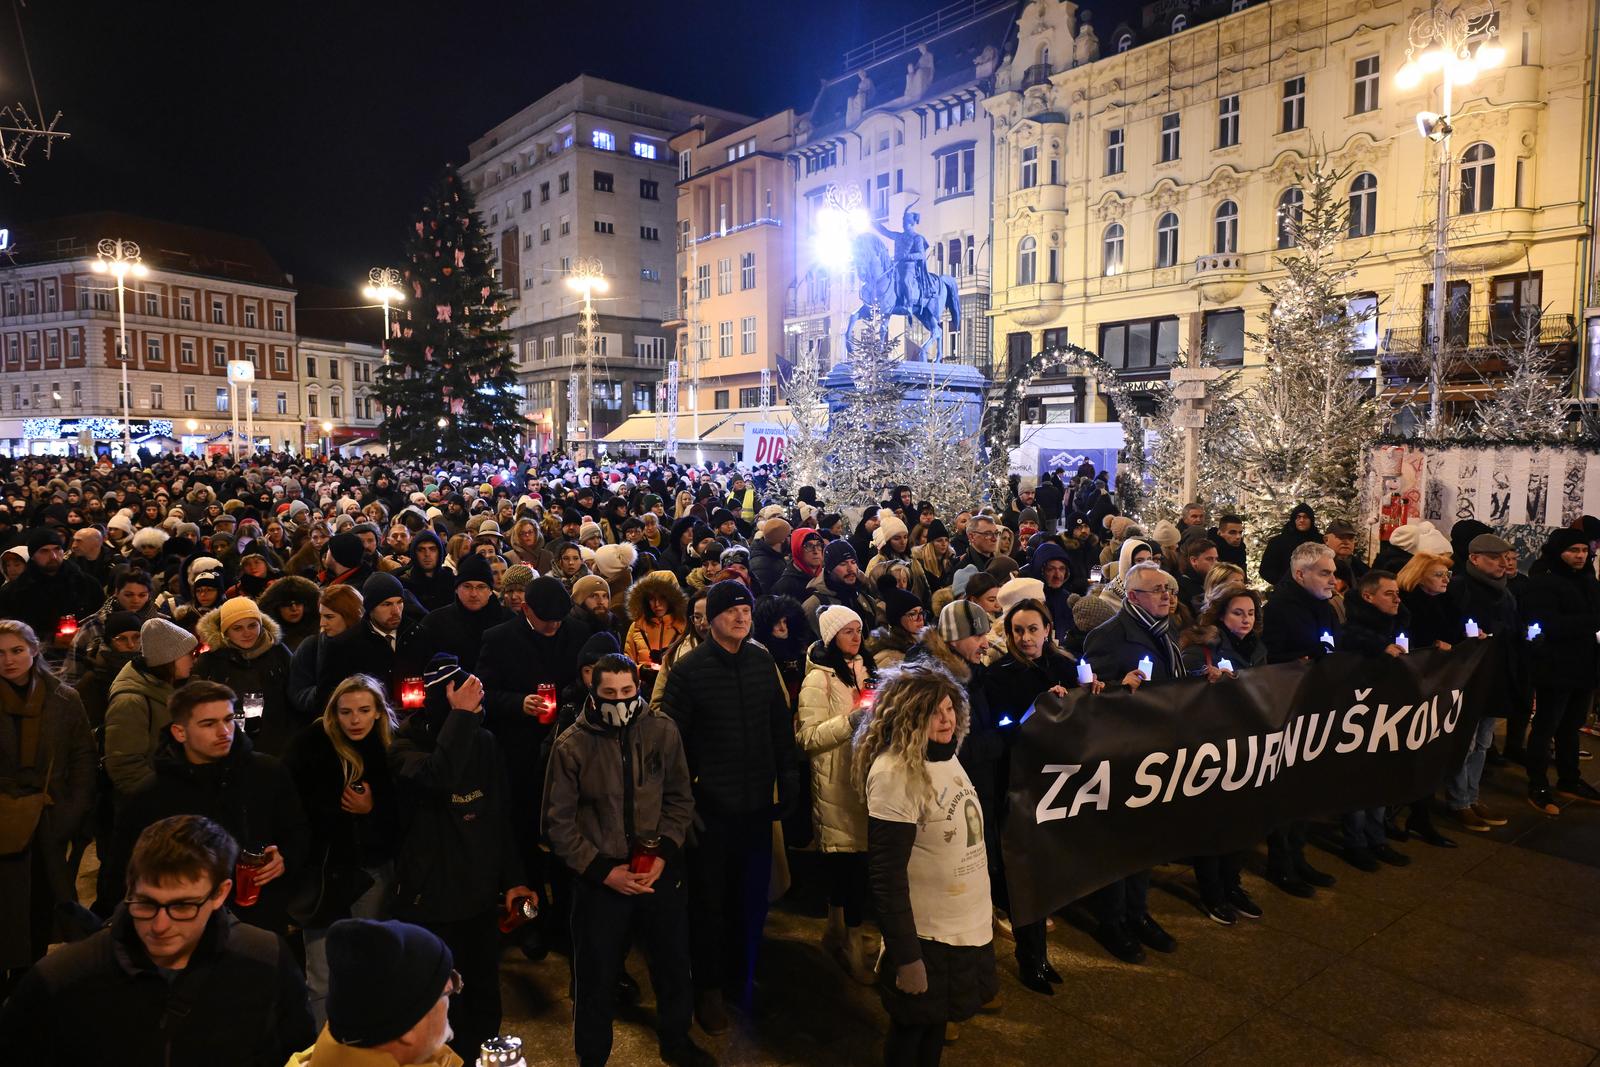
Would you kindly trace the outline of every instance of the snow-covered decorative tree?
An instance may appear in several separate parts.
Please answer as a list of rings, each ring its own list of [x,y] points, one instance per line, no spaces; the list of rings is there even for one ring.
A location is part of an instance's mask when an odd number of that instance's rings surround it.
[[[920,404],[916,404],[912,435],[904,458],[901,482],[909,486],[916,501],[930,501],[940,514],[948,517],[979,506],[989,486],[990,477],[983,460],[979,431],[969,430],[964,420],[963,404],[937,383],[930,363],[930,371]]]
[[[1341,258],[1339,246],[1347,231],[1346,172],[1329,170],[1318,160],[1299,178],[1304,198],[1300,217],[1285,219],[1294,246],[1278,257],[1286,275],[1282,282],[1261,287],[1272,305],[1265,332],[1249,336],[1265,367],[1240,404],[1235,472],[1251,541],[1258,547],[1281,527],[1289,510],[1302,501],[1317,510],[1321,523],[1336,517],[1353,519],[1364,454],[1383,425],[1382,407],[1366,383],[1352,376],[1351,352],[1360,320],[1351,314],[1347,298],[1358,261]]]
[[[452,167],[447,169],[425,203],[408,236],[401,284],[406,301],[393,321],[389,341],[390,365],[379,373],[373,394],[386,413],[381,431],[395,457],[414,460],[489,460],[514,455],[520,450],[518,399],[509,334],[500,328],[505,316],[505,295],[492,271],[493,251],[486,230],[474,210],[473,196]]]
[[[1491,441],[1530,443],[1559,443],[1567,439],[1566,402],[1571,393],[1568,376],[1556,374],[1553,361],[1539,343],[1537,316],[1531,316],[1512,341],[1497,348],[1496,355],[1509,373],[1495,380],[1487,398],[1477,405],[1470,424],[1470,434]]]
[[[875,307],[859,329],[850,364],[852,386],[842,407],[833,411],[829,421],[824,465],[825,498],[837,505],[857,505],[880,499],[888,487],[904,481],[905,461],[913,439],[902,387],[891,372],[901,363],[900,346],[885,337],[882,312]]]
[[[799,355],[782,387],[792,421],[784,452],[784,461],[777,474],[775,492],[783,499],[792,499],[800,486],[817,486],[822,479],[827,449],[828,406],[815,353],[807,352]]]

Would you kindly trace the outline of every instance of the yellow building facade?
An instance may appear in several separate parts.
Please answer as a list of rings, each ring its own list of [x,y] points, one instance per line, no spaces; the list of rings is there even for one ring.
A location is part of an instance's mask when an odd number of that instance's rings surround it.
[[[1353,218],[1341,255],[1358,262],[1350,293],[1355,311],[1370,312],[1355,357],[1383,361],[1386,393],[1425,405],[1416,380],[1431,292],[1436,203],[1436,145],[1418,133],[1417,112],[1440,110],[1438,75],[1403,91],[1394,78],[1407,59],[1408,29],[1420,7],[1412,0],[1225,1],[1203,22],[1185,4],[1143,45],[1130,33],[1099,43],[1069,2],[1033,0],[1021,12],[1012,65],[1038,73],[983,101],[995,118],[994,317],[998,380],[1048,345],[1067,341],[1096,351],[1129,380],[1160,380],[1175,355],[1210,340],[1226,362],[1256,363],[1248,335],[1261,332],[1270,299],[1259,287],[1280,281],[1286,217],[1296,211],[1297,177],[1315,157],[1341,172]],[[1536,319],[1541,340],[1573,369],[1586,307],[1592,306],[1593,173],[1596,6],[1592,0],[1503,3],[1479,32],[1497,31],[1504,62],[1455,91],[1446,340],[1469,354],[1487,352],[1517,325]],[[1027,421],[1104,419],[1108,410],[1090,381],[1039,381]],[[1471,375],[1447,389],[1446,400],[1463,404],[1485,387]]]

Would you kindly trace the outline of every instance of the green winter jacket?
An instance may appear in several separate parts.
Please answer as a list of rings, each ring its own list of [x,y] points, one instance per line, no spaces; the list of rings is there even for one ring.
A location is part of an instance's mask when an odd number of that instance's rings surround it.
[[[154,780],[153,758],[160,740],[170,722],[168,703],[175,688],[147,670],[140,659],[136,659],[122,668],[112,683],[106,712],[104,738],[104,767],[119,795],[127,797]]]

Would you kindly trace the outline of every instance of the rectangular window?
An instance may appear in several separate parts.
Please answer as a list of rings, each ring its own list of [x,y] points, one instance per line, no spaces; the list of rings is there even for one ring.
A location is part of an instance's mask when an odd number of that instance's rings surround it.
[[[1160,128],[1159,162],[1169,162],[1179,158],[1181,149],[1180,130],[1181,117],[1179,113],[1170,113],[1162,116]]]
[[[1378,296],[1370,292],[1351,295],[1346,303],[1346,312],[1354,327],[1354,333],[1351,351],[1353,355],[1371,358],[1376,354],[1378,342]]]
[[[1284,80],[1282,98],[1282,132],[1289,132],[1303,128],[1305,123],[1305,96],[1306,84],[1305,75]]]
[[[558,194],[566,194],[570,189],[570,173],[563,172],[558,177]]]
[[[336,419],[341,417],[341,396],[337,394],[332,394],[329,398],[329,411],[330,417]]]
[[[658,159],[658,148],[656,144],[647,141],[635,139],[632,143],[631,150],[636,157],[653,160]]]
[[[212,361],[213,368],[218,369],[225,369],[228,358],[228,353],[227,346],[222,343],[218,343],[213,346]]]
[[[1027,146],[1022,149],[1021,156],[1021,164],[1019,176],[1019,188],[1025,189],[1034,187],[1038,182],[1038,146]]]
[[[745,316],[740,319],[740,351],[742,355],[751,355],[756,353],[756,316]]]
[[[523,211],[531,210],[532,206],[532,190],[524,190],[521,194],[521,206]]]
[[[279,415],[288,415],[288,400],[287,393],[283,391],[279,391],[276,395],[276,413]]]
[[[153,317],[160,315],[160,304],[159,297],[156,293],[146,292],[144,301],[145,315]]]
[[[615,136],[608,131],[598,129],[592,132],[591,141],[593,147],[607,151],[615,151]]]
[[[229,388],[225,386],[216,388],[215,403],[215,410],[219,412],[225,412],[229,411]],[[315,414],[314,409],[312,414]]]
[[[601,234],[614,234],[614,223],[608,220],[596,219],[593,223],[594,232]]]
[[[612,192],[614,188],[614,178],[612,174],[607,172],[595,171],[593,175],[593,182],[595,191],[608,192]]]
[[[877,219],[887,219],[889,212],[889,201],[890,195],[889,174],[885,172],[877,175],[875,180],[874,213]]]
[[[740,290],[750,290],[756,288],[756,253],[752,252],[742,253],[740,259]]]
[[[316,378],[318,373],[316,356],[306,355],[306,369],[305,373],[307,378]]]
[[[729,401],[730,391],[726,389],[714,390],[714,410],[727,410],[729,406]]]
[[[287,373],[289,368],[288,365],[288,354],[286,349],[274,349],[273,362],[273,369],[275,373]]]
[[[188,321],[192,321],[194,317],[193,299],[192,296],[186,294],[179,297],[179,318]]]
[[[160,410],[164,409],[164,388],[162,384],[156,383],[149,386],[149,402],[151,410]]]
[[[659,181],[648,179],[640,179],[640,198],[654,201],[659,199]]]
[[[1358,59],[1355,64],[1354,97],[1353,111],[1358,115],[1378,110],[1380,98],[1380,56],[1371,56]]]
[[[184,386],[182,396],[183,410],[188,411],[192,411],[196,410],[196,392],[194,386]],[[77,386],[75,382],[75,397],[77,390]]]
[[[56,286],[52,283],[46,282],[44,290],[44,310],[48,313],[54,313],[58,311],[58,296]]]
[[[77,332],[73,332],[68,335],[68,353],[69,359],[75,360],[80,359],[82,354],[81,347],[81,337]],[[191,352],[191,362],[193,361]]]
[[[759,387],[742,387],[739,391],[739,407],[747,409],[762,406],[761,391]]]
[[[257,314],[256,307],[252,304],[247,304],[243,310],[245,327],[251,329],[257,328]]]
[[[550,183],[547,181],[540,183],[539,190],[540,203],[547,203],[550,199],[551,194],[550,189]]]
[[[146,339],[146,356],[147,362],[159,362],[163,359],[162,342],[160,338],[151,337]]]
[[[717,259],[717,295],[727,295],[733,291],[732,270],[732,261],[730,257],[725,257]]]
[[[640,239],[647,241],[659,241],[659,231],[657,227],[651,226],[640,226]]]
[[[560,217],[559,222],[559,235],[564,237],[569,235],[571,226],[570,221],[570,217],[565,215]]]
[[[219,297],[214,297],[211,302],[211,320],[213,324],[226,324],[225,307],[225,303],[223,299]]]
[[[704,300],[711,298],[711,266],[707,264],[697,264],[696,271],[696,283],[697,299]]]
[[[1124,173],[1124,129],[1118,128],[1106,131],[1106,151],[1105,174],[1109,176]]]
[[[1100,353],[1114,369],[1133,371],[1148,370],[1170,366],[1176,357],[1178,350],[1178,319],[1174,317],[1105,324],[1100,327]]]
[[[1206,344],[1215,348],[1217,362],[1239,364],[1243,362],[1245,337],[1244,322],[1244,312],[1238,308],[1206,312],[1203,321],[1203,337]]]
[[[1238,93],[1219,98],[1218,109],[1218,129],[1217,148],[1233,147],[1239,143],[1240,127],[1240,106]]]
[[[275,331],[282,332],[286,330],[286,312],[284,308],[280,307],[273,307],[273,328]]]
[[[340,378],[340,366],[336,359],[330,358],[328,362],[328,375],[330,379],[337,380]]]
[[[52,383],[51,388],[52,408],[56,409],[60,409],[62,405],[62,396],[59,383]]]
[[[723,320],[718,323],[718,357],[729,357],[733,355],[733,320]]]

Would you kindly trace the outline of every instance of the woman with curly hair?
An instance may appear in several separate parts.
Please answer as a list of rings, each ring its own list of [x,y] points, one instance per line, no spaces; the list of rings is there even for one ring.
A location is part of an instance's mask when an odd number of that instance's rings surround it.
[[[942,1054],[946,1024],[967,1019],[998,992],[992,938],[992,907],[984,841],[985,829],[978,796],[955,754],[968,728],[969,711],[966,691],[939,665],[909,660],[885,673],[872,715],[861,725],[855,744],[854,778],[867,797],[869,882],[884,941],[878,979],[880,995],[892,1023],[885,1045],[885,1065],[937,1065]]]

